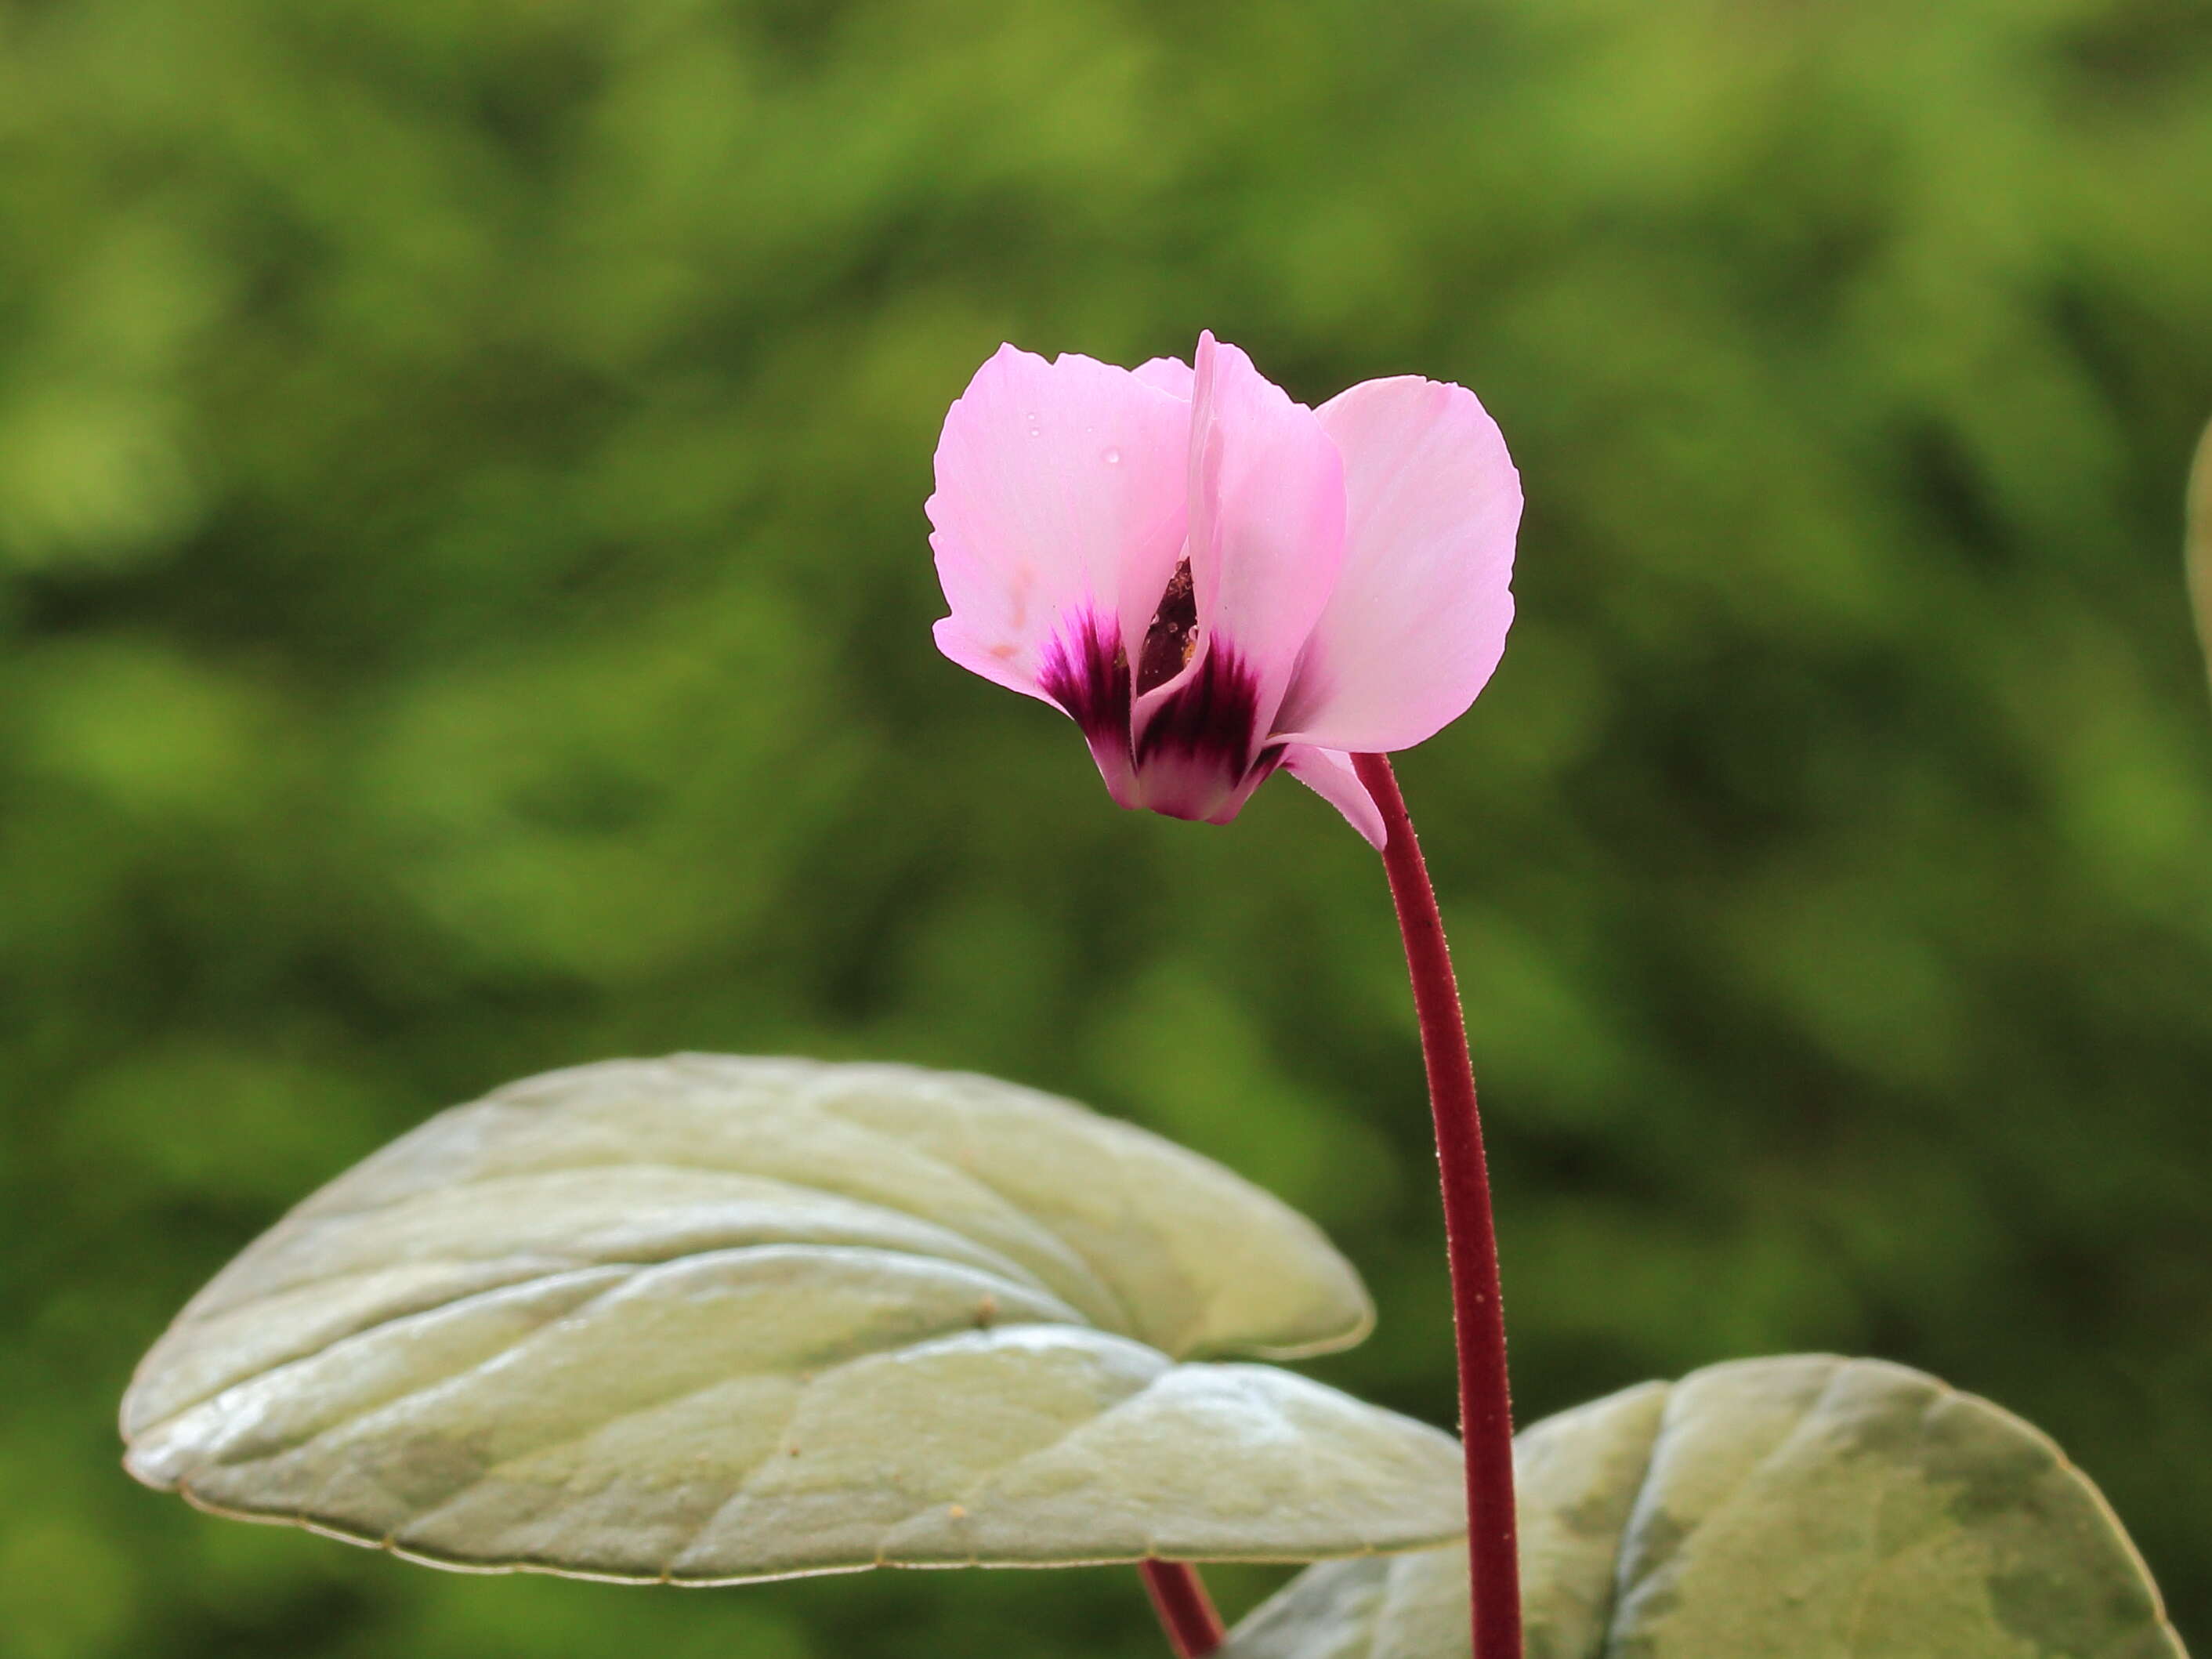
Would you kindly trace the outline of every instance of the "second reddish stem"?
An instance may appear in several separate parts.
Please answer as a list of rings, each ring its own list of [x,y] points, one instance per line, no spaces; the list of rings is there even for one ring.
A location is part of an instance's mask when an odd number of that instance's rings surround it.
[[[1469,1527],[1469,1566],[1474,1659],[1522,1659],[1510,1405],[1495,1231],[1474,1079],[1462,1011],[1439,910],[1401,789],[1384,755],[1354,755],[1354,769],[1382,815],[1388,838],[1382,854],[1405,945],[1434,1120],[1454,1306]]]
[[[1187,1563],[1150,1559],[1140,1563],[1140,1572],[1159,1620],[1178,1659],[1204,1659],[1222,1646],[1225,1632],[1196,1569]]]

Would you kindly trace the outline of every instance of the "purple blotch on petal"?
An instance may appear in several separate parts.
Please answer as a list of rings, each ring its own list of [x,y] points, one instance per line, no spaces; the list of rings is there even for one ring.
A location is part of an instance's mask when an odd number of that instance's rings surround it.
[[[1233,649],[1217,638],[1188,679],[1163,699],[1137,741],[1133,752],[1139,767],[1170,753],[1211,763],[1219,769],[1225,786],[1232,787],[1242,781],[1255,760],[1257,682],[1255,674]]]
[[[1091,611],[1077,614],[1046,643],[1041,656],[1038,677],[1041,688],[1069,714],[1093,743],[1117,740],[1127,748],[1131,704],[1130,671],[1116,623]]]

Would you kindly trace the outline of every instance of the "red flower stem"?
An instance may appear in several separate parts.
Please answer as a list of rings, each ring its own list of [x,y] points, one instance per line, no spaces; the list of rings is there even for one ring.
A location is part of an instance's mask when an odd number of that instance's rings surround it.
[[[1178,1659],[1204,1659],[1221,1647],[1226,1632],[1195,1568],[1186,1563],[1149,1559],[1140,1562],[1140,1571],[1154,1609]]]
[[[1462,1007],[1437,903],[1403,798],[1386,756],[1354,755],[1355,770],[1381,811],[1389,835],[1382,854],[1408,963],[1434,1120],[1454,1306],[1468,1513],[1474,1659],[1522,1659],[1510,1405],[1495,1231],[1472,1069]]]

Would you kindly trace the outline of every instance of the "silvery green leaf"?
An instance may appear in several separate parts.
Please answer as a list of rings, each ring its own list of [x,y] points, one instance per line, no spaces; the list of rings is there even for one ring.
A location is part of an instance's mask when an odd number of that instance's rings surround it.
[[[1803,1356],[1717,1364],[1671,1385],[1648,1383],[1535,1425],[1516,1440],[1528,1659],[2180,1659],[2182,1650],[2142,1561],[2094,1486],[2038,1431],[1995,1406],[1907,1369],[1880,1362]],[[1223,1659],[1464,1659],[1469,1650],[1465,1550],[1458,1545],[1383,1559],[1332,1561],[1309,1570],[1233,1632]]]
[[[1371,1316],[1358,1278],[1310,1224],[1231,1173],[1129,1125],[992,1079],[895,1067],[687,1055],[587,1066],[527,1080],[439,1116],[326,1186],[255,1243],[193,1300],[143,1363],[123,1407],[131,1472],[216,1511],[296,1523],[441,1564],[701,1583],[890,1565],[1048,1564],[1170,1557],[1293,1559],[1432,1543],[1462,1529],[1457,1445],[1434,1430],[1267,1365],[1188,1362],[1191,1356],[1304,1354],[1358,1340]]]

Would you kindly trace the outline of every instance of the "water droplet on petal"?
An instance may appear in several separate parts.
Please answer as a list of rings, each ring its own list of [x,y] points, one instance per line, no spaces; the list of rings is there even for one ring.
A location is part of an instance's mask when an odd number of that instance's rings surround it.
[[[1102,458],[1107,465],[1118,465],[1121,459],[1121,452],[1116,447],[1109,447],[1103,451]]]

